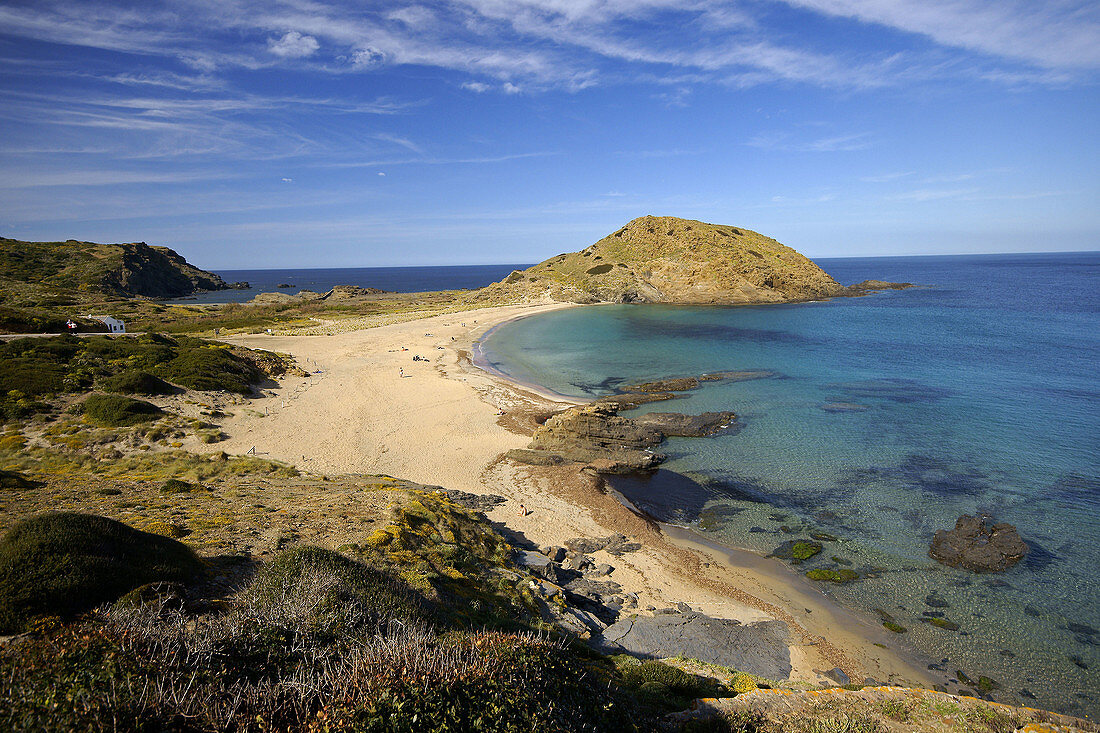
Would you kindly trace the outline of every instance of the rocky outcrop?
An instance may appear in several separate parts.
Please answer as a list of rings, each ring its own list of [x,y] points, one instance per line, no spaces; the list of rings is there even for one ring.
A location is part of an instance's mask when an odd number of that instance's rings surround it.
[[[851,285],[846,288],[851,294],[863,294],[870,291],[893,290],[901,290],[916,287],[911,283],[901,283],[870,279]]]
[[[625,617],[605,629],[591,641],[594,647],[607,654],[627,653],[650,658],[684,657],[731,668],[769,679],[780,680],[789,678],[792,669],[789,645],[789,628],[784,622],[775,620],[744,624],[735,620],[712,618],[691,609],[661,609],[652,617]]]
[[[589,463],[600,460],[612,463],[603,467],[609,472],[629,472],[655,468],[665,457],[653,451],[665,438],[659,429],[642,425],[631,419],[618,416],[619,406],[605,403],[594,403],[568,409],[551,417],[536,430],[527,452],[511,451],[508,457],[523,461],[530,456],[530,451],[557,456],[568,462]]]
[[[504,303],[523,302],[736,304],[794,302],[865,293],[868,289],[848,290],[802,254],[770,238],[750,230],[672,217],[643,216],[579,252],[558,255],[523,271],[514,271],[506,278],[471,295],[476,302]]]
[[[1015,527],[1007,523],[988,524],[989,517],[963,515],[958,518],[954,530],[940,530],[935,533],[929,552],[930,557],[945,565],[962,568],[975,572],[998,572],[1017,564],[1028,552],[1028,546],[1020,537]]]
[[[63,242],[29,242],[0,238],[0,279],[51,287],[69,289],[79,293],[95,292],[124,297],[140,296],[154,298],[182,297],[201,291],[227,289],[231,287],[219,276],[193,266],[177,253],[167,247],[151,246],[143,242],[108,244],[70,240]]]

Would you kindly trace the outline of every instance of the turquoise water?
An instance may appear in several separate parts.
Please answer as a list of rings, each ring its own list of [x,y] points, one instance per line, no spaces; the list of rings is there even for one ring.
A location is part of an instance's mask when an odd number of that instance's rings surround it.
[[[740,431],[708,439],[672,439],[665,447],[671,458],[653,478],[617,481],[616,488],[659,519],[692,527],[718,542],[768,553],[787,540],[822,531],[840,538],[804,568],[850,566],[868,577],[850,585],[822,587],[842,603],[866,611],[882,608],[910,630],[899,641],[914,646],[949,673],[987,674],[1002,683],[1001,697],[1077,714],[1100,714],[1100,437],[1100,253],[892,258],[825,260],[820,264],[843,283],[875,278],[920,283],[919,289],[817,303],[755,307],[606,306],[574,309],[531,317],[499,327],[482,344],[483,357],[509,376],[575,397],[604,395],[621,383],[726,370],[768,370],[772,377],[733,383],[707,383],[683,400],[647,405],[637,412],[731,410],[739,413]],[[1032,549],[1024,562],[1002,574],[977,575],[940,566],[926,556],[932,533],[953,526],[958,515],[978,511],[1015,524]],[[921,622],[937,613],[960,626],[954,633]]]

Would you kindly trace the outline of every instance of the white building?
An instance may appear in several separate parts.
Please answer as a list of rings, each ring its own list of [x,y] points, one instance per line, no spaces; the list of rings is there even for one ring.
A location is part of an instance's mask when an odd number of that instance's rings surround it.
[[[125,333],[126,330],[124,321],[108,316],[103,316],[89,315],[84,317],[87,318],[97,320],[105,324],[108,328],[110,333]]]

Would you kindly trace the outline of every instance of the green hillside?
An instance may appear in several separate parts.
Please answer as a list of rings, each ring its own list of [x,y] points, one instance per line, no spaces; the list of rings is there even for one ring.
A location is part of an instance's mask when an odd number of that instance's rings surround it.
[[[672,217],[645,216],[635,220],[580,252],[558,255],[477,292],[476,299],[489,302],[528,302],[542,300],[588,303],[601,302],[661,302],[691,304],[731,304],[789,302],[846,294],[846,289],[806,257],[775,240],[750,230]]]

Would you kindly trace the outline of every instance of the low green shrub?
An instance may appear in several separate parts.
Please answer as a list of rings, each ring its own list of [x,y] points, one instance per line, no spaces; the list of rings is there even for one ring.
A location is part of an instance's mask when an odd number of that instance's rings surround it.
[[[91,394],[83,403],[84,416],[96,424],[107,427],[115,427],[130,426],[156,419],[164,413],[159,407],[144,401],[118,395],[107,395]]]
[[[134,369],[124,371],[109,377],[103,378],[97,382],[98,388],[108,392],[124,394],[163,395],[171,394],[173,390],[172,386],[158,377],[143,370]]]
[[[181,350],[177,356],[163,367],[163,373],[167,378],[176,383],[192,389],[205,390],[223,390],[247,395],[250,390],[250,386],[260,380],[263,376],[253,365],[224,348],[212,347],[192,347]],[[195,339],[180,338],[181,345],[187,342],[203,343]]]
[[[0,490],[8,490],[29,489],[34,488],[39,484],[28,479],[20,473],[16,471],[0,470]]]
[[[50,615],[67,617],[116,599],[135,587],[155,581],[186,582],[202,570],[202,565],[190,549],[175,540],[139,531],[112,519],[79,513],[49,513],[18,521],[0,540],[0,634],[21,632],[34,617]]]
[[[322,636],[335,637],[346,633],[349,628],[367,627],[380,628],[395,620],[405,623],[424,621],[430,616],[425,600],[398,578],[327,549],[311,546],[299,546],[281,553],[263,568],[248,591],[247,602],[260,614],[268,617],[285,615],[307,620],[309,625]]]
[[[161,491],[165,493],[172,494],[188,493],[196,488],[196,485],[176,478],[170,478],[161,487]]]

